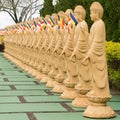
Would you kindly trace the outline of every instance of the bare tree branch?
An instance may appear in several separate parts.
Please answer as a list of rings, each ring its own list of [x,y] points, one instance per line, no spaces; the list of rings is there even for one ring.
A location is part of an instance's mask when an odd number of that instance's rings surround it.
[[[11,11],[4,10],[4,12],[7,12],[11,17],[14,21],[16,24],[16,19],[14,18],[13,13],[9,12]]]
[[[43,3],[40,3],[40,0],[0,0],[0,11],[4,11],[7,12],[16,23],[24,21],[30,18],[32,14],[33,15],[37,10],[39,10],[42,5],[43,7]]]

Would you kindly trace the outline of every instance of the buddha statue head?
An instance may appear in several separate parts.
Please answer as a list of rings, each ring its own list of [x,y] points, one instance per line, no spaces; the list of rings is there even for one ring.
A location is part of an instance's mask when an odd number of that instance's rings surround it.
[[[94,21],[102,18],[104,10],[103,9],[102,5],[98,2],[93,2],[91,6],[90,7],[90,16],[92,21]]]
[[[73,13],[72,9],[67,9],[65,12],[65,18],[64,18],[66,25],[68,22],[70,17],[70,13]]]
[[[84,20],[86,16],[86,12],[84,8],[82,7],[84,6],[79,5],[77,6],[76,6],[74,10],[74,14],[76,18],[79,22]]]
[[[65,16],[65,15],[64,11],[59,11],[58,14],[63,20]]]
[[[52,16],[51,16],[55,23],[56,25],[57,23],[58,17],[56,13],[53,13]]]

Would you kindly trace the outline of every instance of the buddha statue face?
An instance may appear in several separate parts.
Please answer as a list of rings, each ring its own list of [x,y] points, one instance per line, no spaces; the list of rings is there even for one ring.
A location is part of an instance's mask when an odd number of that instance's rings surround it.
[[[90,7],[90,16],[92,21],[95,21],[101,19],[103,15],[103,8],[100,3],[96,2],[94,2]]]
[[[86,15],[86,11],[85,10],[81,5],[77,5],[79,6],[76,6],[74,10],[74,14],[76,18],[79,22],[84,20]]]

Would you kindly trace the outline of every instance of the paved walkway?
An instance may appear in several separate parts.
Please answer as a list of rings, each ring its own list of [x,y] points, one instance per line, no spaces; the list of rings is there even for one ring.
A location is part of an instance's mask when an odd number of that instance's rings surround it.
[[[3,56],[1,52],[0,54],[0,120],[67,120],[90,120],[90,118],[86,118],[82,116],[84,109],[80,108],[76,108],[71,106],[71,100],[64,99],[60,99],[59,94],[53,93],[50,89],[45,87],[45,85],[36,80],[30,75],[23,71],[15,65],[5,58]],[[111,120],[120,120],[120,96],[114,95],[110,102],[108,102],[108,105],[112,106],[112,107],[116,112],[118,117],[110,119]],[[109,119],[106,119],[104,120],[108,120]]]

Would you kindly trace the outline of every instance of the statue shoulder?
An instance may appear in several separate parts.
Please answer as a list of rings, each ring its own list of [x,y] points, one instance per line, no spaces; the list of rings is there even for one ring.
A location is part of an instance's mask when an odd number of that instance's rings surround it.
[[[104,28],[105,26],[104,21],[101,19],[97,21],[96,24],[96,28],[100,29],[98,28]]]
[[[87,21],[81,21],[83,22],[79,22],[78,27],[80,30],[82,29],[86,29],[84,30],[88,31],[88,26],[86,22]]]

